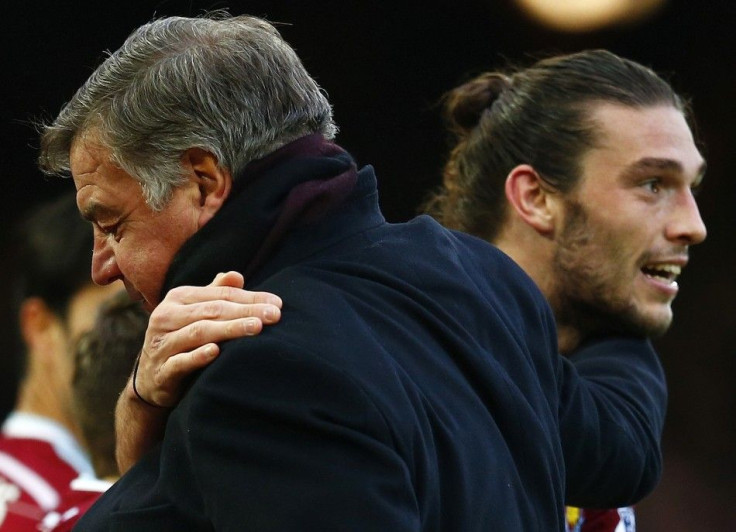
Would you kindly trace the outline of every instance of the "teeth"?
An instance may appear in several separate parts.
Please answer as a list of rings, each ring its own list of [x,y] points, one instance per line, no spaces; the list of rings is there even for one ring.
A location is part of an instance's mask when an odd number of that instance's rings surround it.
[[[682,269],[680,266],[671,264],[658,264],[654,265],[647,265],[645,269],[650,270],[657,272],[661,272],[671,274],[676,276],[680,275]]]
[[[676,285],[676,280],[682,270],[681,266],[673,264],[663,264],[649,264],[642,268],[644,274],[650,277],[659,279],[659,280],[668,282],[673,285]]]

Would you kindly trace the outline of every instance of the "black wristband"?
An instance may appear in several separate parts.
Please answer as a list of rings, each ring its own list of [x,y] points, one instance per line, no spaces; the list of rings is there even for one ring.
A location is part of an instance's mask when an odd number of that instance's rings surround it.
[[[148,401],[144,398],[141,395],[138,391],[136,385],[136,381],[139,365],[141,353],[140,353],[135,362],[133,375],[132,379],[133,383],[133,389],[135,394],[143,403],[152,407],[159,408],[165,408],[165,407],[152,403]]]

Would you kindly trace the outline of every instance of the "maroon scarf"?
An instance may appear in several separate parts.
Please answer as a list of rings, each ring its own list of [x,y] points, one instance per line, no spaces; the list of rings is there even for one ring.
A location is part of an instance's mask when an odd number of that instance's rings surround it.
[[[215,217],[203,227],[184,244],[172,263],[163,289],[164,293],[176,285],[204,285],[210,283],[217,273],[230,270],[241,271],[248,279],[273,255],[286,235],[295,227],[314,222],[342,204],[349,197],[357,182],[357,168],[350,155],[337,145],[327,141],[318,133],[301,138],[250,164],[235,178],[230,196]]]

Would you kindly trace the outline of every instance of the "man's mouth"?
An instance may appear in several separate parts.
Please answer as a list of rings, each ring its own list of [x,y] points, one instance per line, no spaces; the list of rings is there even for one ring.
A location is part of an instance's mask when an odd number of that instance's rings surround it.
[[[682,269],[682,266],[674,264],[666,264],[648,264],[642,267],[641,270],[645,275],[658,281],[670,284],[674,284],[681,273]]]
[[[149,305],[142,294],[136,290],[134,286],[126,281],[124,281],[125,288],[128,294],[129,298],[133,301],[140,301],[145,310],[146,310],[150,313],[154,306]]]

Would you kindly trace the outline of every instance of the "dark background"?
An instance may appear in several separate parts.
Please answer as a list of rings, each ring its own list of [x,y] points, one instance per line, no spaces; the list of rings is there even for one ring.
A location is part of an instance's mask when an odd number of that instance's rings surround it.
[[[734,345],[736,341],[734,245],[736,182],[727,170],[735,166],[732,144],[736,138],[736,36],[736,8],[731,0],[714,1],[672,0],[647,21],[625,27],[572,35],[547,30],[529,21],[506,0],[402,1],[220,1],[163,1],[157,2],[52,2],[3,2],[2,59],[2,163],[0,167],[2,198],[0,244],[6,250],[11,226],[28,206],[72,187],[68,180],[42,178],[35,167],[37,141],[31,121],[54,115],[103,58],[103,51],[116,49],[132,29],[156,15],[196,15],[207,9],[228,7],[233,14],[249,13],[282,23],[279,30],[296,49],[309,70],[330,95],[341,132],[337,140],[362,163],[372,163],[378,171],[382,206],[389,221],[403,221],[412,215],[426,192],[439,183],[439,169],[448,149],[436,103],[443,92],[476,73],[503,65],[507,59],[526,62],[530,54],[574,51],[599,46],[645,64],[666,75],[680,92],[692,97],[709,170],[699,201],[709,232],[707,242],[693,250],[691,263],[680,279],[681,293],[675,302],[675,325],[657,344],[670,381],[670,405],[664,441],[665,470],[661,486],[638,507],[639,531],[732,531],[736,520],[736,438],[733,419],[736,412]],[[12,327],[8,324],[0,342],[0,415],[10,407],[14,391],[11,377]],[[3,323],[12,324],[7,301],[13,283],[5,282],[0,290]],[[9,251],[0,259],[0,274],[7,278]]]

